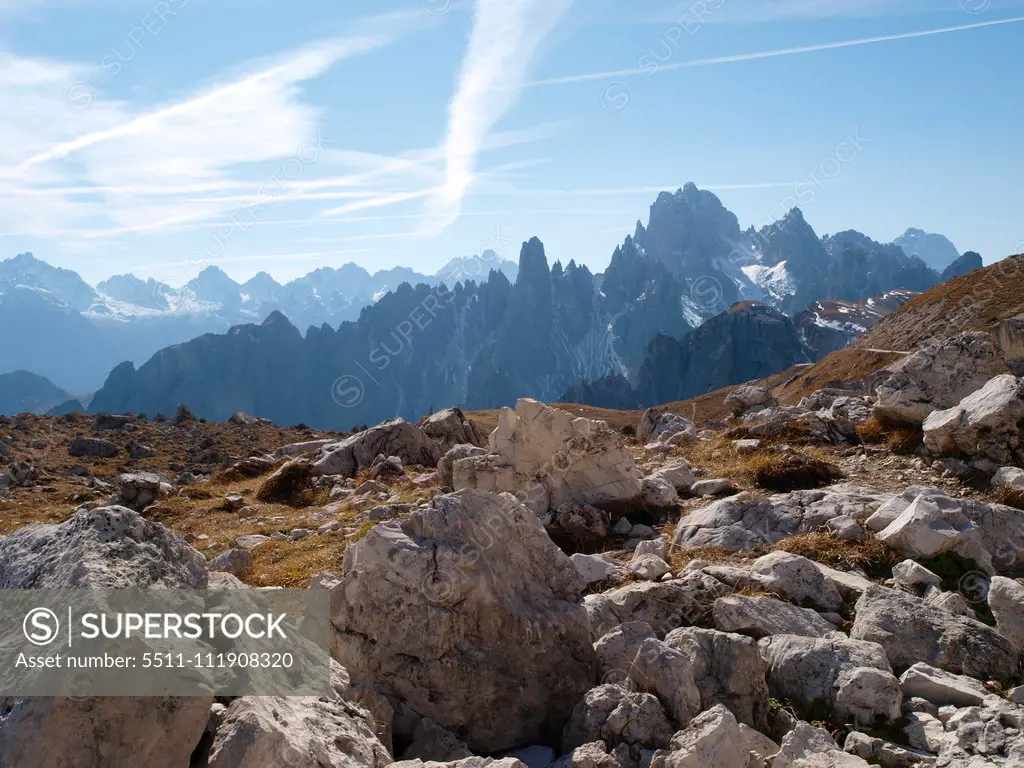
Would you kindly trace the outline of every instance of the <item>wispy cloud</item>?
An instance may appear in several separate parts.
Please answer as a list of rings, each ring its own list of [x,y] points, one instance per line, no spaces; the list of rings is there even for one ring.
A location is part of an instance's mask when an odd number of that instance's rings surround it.
[[[838,49],[959,32],[976,29],[1024,22],[1024,16],[947,27],[803,46],[690,60],[657,65],[658,72],[757,60]],[[542,79],[522,84],[517,88],[567,84],[653,74],[651,66],[587,73]]]
[[[476,0],[474,21],[456,92],[450,104],[447,135],[445,141],[445,177],[443,185],[428,207],[429,226],[432,231],[440,231],[459,218],[463,200],[473,180],[477,157],[491,129],[516,103],[523,83],[543,42],[571,6],[572,0]]]

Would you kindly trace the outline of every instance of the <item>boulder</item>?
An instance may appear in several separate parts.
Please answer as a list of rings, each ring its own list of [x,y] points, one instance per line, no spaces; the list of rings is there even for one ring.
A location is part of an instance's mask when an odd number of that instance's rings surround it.
[[[922,424],[931,413],[952,407],[973,392],[979,389],[992,377],[1006,373],[1006,367],[994,338],[986,332],[965,332],[939,342],[930,343],[893,366],[889,377],[877,387],[873,415],[885,423]]]
[[[751,409],[778,406],[778,400],[767,388],[756,385],[745,385],[734,388],[724,399],[724,403],[732,412],[734,416],[740,416]]]
[[[627,570],[622,564],[609,557],[597,554],[591,555],[576,553],[569,558],[584,581],[588,585],[609,579],[621,579],[627,574]]]
[[[644,502],[653,508],[667,508],[675,506],[679,500],[678,494],[673,484],[663,477],[649,476],[643,480],[641,490]]]
[[[628,567],[631,572],[649,581],[658,581],[667,575],[671,574],[671,566],[663,559],[657,555],[651,554],[641,554],[633,557]]]
[[[918,697],[924,699],[938,707],[949,705],[964,707],[980,705],[991,695],[982,683],[972,678],[951,673],[931,666],[923,662],[918,662],[911,666],[900,678],[901,687],[905,698]]]
[[[886,527],[877,534],[877,538],[902,555],[911,558],[931,557],[951,553],[973,562],[988,574],[994,573],[991,555],[985,547],[975,526],[959,509],[939,505],[924,497],[918,497]]]
[[[635,499],[641,494],[641,477],[621,437],[604,422],[578,418],[530,399],[519,399],[515,410],[503,409],[498,425],[490,437],[491,455],[454,461],[453,481],[456,488],[474,488],[499,492],[513,492],[538,513],[570,503],[598,505]]]
[[[141,764],[155,768],[178,768],[189,763],[190,755],[202,736],[209,716],[213,697],[23,697],[3,699],[0,721],[0,766],[92,766],[108,768],[134,768]],[[162,525],[144,519],[136,512],[119,506],[79,512],[59,525],[30,525],[0,540],[0,589],[120,589],[135,588],[206,589],[207,575],[203,557]]]
[[[426,435],[439,443],[444,449],[448,450],[458,445],[467,444],[478,446],[484,446],[484,441],[474,426],[459,408],[447,408],[428,417],[421,423],[420,427]]]
[[[69,455],[73,457],[111,458],[117,455],[119,451],[118,446],[111,441],[98,438],[75,438],[69,443],[68,450]]]
[[[154,473],[145,472],[127,473],[119,475],[116,481],[118,488],[117,500],[119,504],[140,511],[154,503],[161,494],[170,490],[170,485],[162,480],[160,476]]]
[[[763,556],[754,561],[751,566],[751,572],[767,577],[766,588],[771,591],[799,605],[826,611],[838,611],[843,603],[843,598],[836,586],[828,580],[814,562],[805,557],[781,551],[776,551]]]
[[[763,638],[760,642],[760,650],[768,668],[768,686],[774,698],[791,700],[808,715],[823,704],[834,715],[837,723],[852,721],[863,724],[876,725],[896,721],[902,714],[902,692],[899,681],[893,674],[884,650],[878,644],[849,639],[837,632],[824,639],[783,635]]]
[[[371,687],[403,703],[420,716],[429,717],[467,743],[472,751],[491,753],[521,745],[549,741],[594,680],[596,664],[587,614],[580,602],[585,583],[570,560],[550,540],[537,516],[510,496],[467,490],[433,499],[427,508],[414,511],[408,520],[383,522],[345,552],[342,581],[331,590],[334,656],[348,668],[357,685]]]
[[[380,481],[394,480],[400,477],[404,474],[404,467],[400,458],[396,456],[384,456],[383,454],[376,457],[371,467],[371,478]]]
[[[769,597],[750,597],[737,595],[715,599],[713,607],[713,619],[715,627],[721,631],[738,633],[758,638],[779,634],[813,637],[822,637],[836,628],[813,610],[801,608]]]
[[[920,661],[948,671],[981,679],[1009,680],[1017,673],[1017,655],[1008,640],[991,628],[973,619],[955,615],[906,593],[873,585],[865,590],[856,605],[856,618],[850,634],[851,638],[878,643],[884,648],[890,664],[897,668],[907,667]]]
[[[207,581],[205,559],[180,537],[158,523],[146,520],[137,512],[123,507],[113,506],[78,512],[65,522],[55,525],[31,524],[0,540],[0,589],[48,588],[57,589],[90,588],[172,588],[205,589]]]
[[[764,497],[753,497],[742,494],[717,501],[680,519],[673,535],[672,546],[682,548],[710,545],[734,551],[776,542],[794,535],[819,530],[836,517],[864,518],[893,498],[892,494],[873,489],[850,486],[834,486],[828,489],[796,491]]]
[[[675,734],[666,749],[656,751],[651,761],[651,768],[746,768],[750,765],[751,755],[738,723],[732,713],[722,705],[718,705],[694,718],[687,728]]]
[[[430,718],[422,717],[418,721],[413,731],[412,741],[402,754],[402,760],[420,759],[426,761],[449,762],[466,758],[472,756],[465,744],[460,741],[449,731],[443,728]]]
[[[696,477],[688,463],[680,462],[663,467],[651,474],[649,478],[657,478],[666,480],[677,492],[686,491],[696,482]]]
[[[640,621],[631,621],[619,625],[604,635],[594,643],[594,649],[598,659],[600,682],[623,685],[629,676],[629,670],[641,645],[649,638],[654,638],[654,630],[648,623]]]
[[[892,497],[878,508],[866,521],[866,527],[875,532],[882,531],[900,516],[910,504],[920,497],[939,507],[947,515],[954,519],[957,514],[962,514],[975,526],[985,549],[991,556],[993,566],[999,571],[1015,571],[1024,565],[1024,515],[1015,508],[998,504],[989,504],[971,499],[954,499],[936,489],[913,486],[906,489],[902,495]]]
[[[1024,586],[1019,581],[995,575],[991,580],[987,597],[989,606],[996,621],[997,631],[1009,640],[1018,653],[1024,655]]]
[[[864,759],[841,751],[829,732],[822,728],[815,727],[806,722],[800,721],[782,740],[781,749],[771,762],[771,768],[869,768],[869,764]]]
[[[573,711],[563,730],[561,742],[563,753],[567,753],[584,744],[602,740],[609,748],[624,744],[635,747],[657,748],[667,745],[672,737],[674,730],[658,698],[647,693],[629,691],[620,685],[605,684],[589,690]]]
[[[454,481],[453,474],[455,462],[461,459],[485,455],[487,451],[479,446],[467,443],[453,446],[437,461],[437,473],[438,483],[442,490],[450,491],[454,490]]]
[[[418,465],[433,467],[443,454],[442,448],[421,429],[400,419],[393,419],[339,441],[322,446],[312,463],[312,470],[314,475],[340,475],[351,478],[360,469],[370,467],[378,455],[398,456],[405,465]]]
[[[211,571],[221,571],[237,575],[244,574],[252,570],[253,564],[253,556],[251,550],[241,549],[230,549],[211,560],[208,566]]]
[[[719,479],[707,479],[698,481],[693,484],[690,489],[690,494],[696,497],[707,497],[731,494],[735,493],[737,489],[729,479]]]
[[[1000,465],[1008,464],[1015,460],[1020,460],[1021,436],[1020,424],[1024,421],[1024,384],[1012,374],[1003,374],[992,379],[960,401],[958,405],[931,413],[923,423],[925,449],[933,456],[962,456],[971,459],[986,459]]]
[[[648,638],[640,645],[629,669],[629,679],[634,689],[656,695],[677,727],[685,727],[695,715],[701,711],[701,696],[693,678],[690,656],[655,638]]]
[[[756,642],[749,637],[713,630],[691,627],[674,630],[665,637],[665,644],[678,650],[688,658],[689,671],[700,694],[700,710],[707,710],[719,704],[724,705],[740,722],[760,731],[766,730],[768,725],[769,693],[765,680],[766,670]]]
[[[1024,469],[1012,466],[1006,466],[998,469],[993,476],[991,480],[991,486],[994,488],[1005,488],[1019,491],[1024,490]]]
[[[290,458],[298,458],[307,454],[312,454],[318,451],[325,446],[337,443],[336,439],[327,438],[288,444],[277,448],[274,452],[274,456],[279,458],[283,457]]]
[[[695,624],[703,619],[704,609],[685,586],[674,581],[633,583],[601,594],[586,595],[584,602],[595,641],[619,625],[627,622],[641,621],[650,625],[657,636],[662,637],[674,629]]]
[[[898,585],[908,590],[913,591],[931,586],[940,586],[942,582],[941,578],[915,561],[908,559],[894,566],[892,570],[894,579]]]
[[[353,768],[384,768],[393,762],[387,749],[376,736],[374,719],[369,712],[342,696],[341,686],[336,684],[332,695],[324,697],[271,697],[249,696],[238,698],[231,702],[215,730],[206,768]],[[344,671],[333,661],[332,683],[344,679]]]
[[[642,444],[654,443],[671,444],[681,444],[692,443],[698,441],[696,425],[688,419],[661,408],[649,408],[642,415],[636,430],[637,440]]]

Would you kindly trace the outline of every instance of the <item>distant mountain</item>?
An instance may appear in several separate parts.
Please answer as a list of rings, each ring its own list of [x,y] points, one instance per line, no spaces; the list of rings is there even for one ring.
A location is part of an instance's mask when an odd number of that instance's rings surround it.
[[[942,273],[942,280],[944,282],[963,275],[983,267],[982,257],[977,253],[973,251],[967,251],[961,256],[949,265]]]
[[[743,229],[715,195],[689,184],[675,193],[660,193],[643,224],[617,248],[604,275],[594,275],[583,265],[550,263],[537,237],[523,244],[514,284],[500,271],[489,271],[486,280],[400,286],[363,309],[356,321],[310,329],[303,338],[285,312],[272,314],[262,325],[241,325],[224,335],[210,335],[162,350],[139,369],[129,363],[116,368],[90,405],[90,410],[168,412],[184,401],[199,415],[220,420],[238,409],[285,424],[302,422],[322,428],[345,428],[394,416],[413,418],[447,405],[489,409],[528,396],[551,401],[569,395],[610,401],[676,399],[775,372],[798,361],[811,361],[871,326],[886,309],[866,299],[903,288],[908,296],[939,283],[938,274],[894,245],[883,245],[853,230],[819,239],[798,209],[760,231]],[[449,267],[462,277],[471,267],[458,261]]]
[[[16,371],[12,373],[0,374],[0,415],[14,415],[25,412],[44,413],[53,407],[70,399],[71,395],[52,384],[48,379],[26,371]]]
[[[358,266],[349,263],[336,269],[324,267],[282,286],[263,271],[241,285],[215,266],[206,267],[181,288],[127,274],[114,276],[92,287],[71,270],[55,268],[27,253],[0,262],[0,325],[20,331],[0,338],[0,373],[22,369],[35,371],[73,392],[95,391],[113,367],[126,359],[142,364],[159,349],[209,333],[222,333],[239,324],[261,321],[274,312],[281,312],[300,329],[358,319],[360,311],[403,283],[436,285],[443,277],[450,283],[486,279],[489,269],[498,269],[515,280],[516,264],[498,259],[490,252],[452,261],[436,276],[427,276],[402,267],[370,273]]]
[[[930,233],[914,228],[909,228],[904,234],[894,240],[894,244],[899,246],[907,256],[915,256],[921,259],[932,269],[940,273],[959,258],[960,254],[952,242],[942,235]]]

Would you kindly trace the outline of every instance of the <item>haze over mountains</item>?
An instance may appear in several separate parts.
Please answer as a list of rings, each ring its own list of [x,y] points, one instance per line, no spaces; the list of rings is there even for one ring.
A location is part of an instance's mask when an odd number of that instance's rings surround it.
[[[424,275],[402,267],[370,273],[351,262],[336,269],[326,266],[281,286],[265,271],[240,285],[216,266],[195,266],[193,275],[183,268],[180,287],[128,274],[114,276],[91,287],[75,271],[53,267],[28,252],[0,262],[0,327],[19,329],[0,341],[0,374],[24,369],[45,377],[59,387],[80,394],[98,389],[114,366],[128,359],[141,365],[157,350],[208,333],[221,333],[240,323],[261,322],[274,311],[284,312],[299,328],[356,320],[361,309],[404,282],[432,284],[470,279],[497,267],[515,280],[516,264],[498,259],[492,250],[478,256],[454,259],[435,275]]]
[[[496,271],[480,282],[402,284],[363,309],[357,321],[311,328],[305,335],[287,311],[274,311],[263,323],[238,326],[223,335],[207,335],[161,350],[139,368],[129,362],[118,366],[90,404],[90,411],[168,413],[184,401],[199,415],[222,420],[238,409],[285,424],[302,422],[322,428],[346,428],[395,416],[413,419],[450,404],[482,409],[512,403],[520,396],[553,401],[574,390],[586,392],[586,382],[611,381],[616,392],[643,405],[666,393],[648,384],[650,373],[672,370],[673,393],[699,393],[819,357],[848,342],[901,301],[942,281],[940,273],[894,244],[881,244],[854,230],[819,238],[797,208],[769,227],[742,230],[736,218],[715,195],[689,184],[675,193],[661,193],[651,208],[647,226],[640,223],[616,250],[606,271],[598,276],[573,261],[551,263],[539,238],[523,244],[516,282]],[[198,297],[212,302],[214,295],[201,290]]]

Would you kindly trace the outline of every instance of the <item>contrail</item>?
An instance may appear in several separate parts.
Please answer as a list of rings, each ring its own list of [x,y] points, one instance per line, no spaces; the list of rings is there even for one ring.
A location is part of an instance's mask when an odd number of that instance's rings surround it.
[[[664,64],[657,64],[657,70],[652,70],[652,66],[574,75],[538,80],[527,83],[522,87],[566,84],[590,81],[652,74],[656,71],[674,70],[754,60],[851,47],[883,42],[916,38],[1020,22],[1024,20],[1023,16],[956,26],[836,42],[700,59]]]

